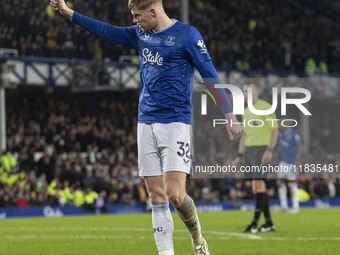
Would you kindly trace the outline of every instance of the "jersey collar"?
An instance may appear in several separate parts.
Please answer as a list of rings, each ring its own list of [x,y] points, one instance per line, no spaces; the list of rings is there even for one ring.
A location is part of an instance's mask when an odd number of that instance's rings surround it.
[[[156,31],[152,29],[152,32],[155,33],[160,33],[172,27],[177,21],[176,19],[171,19],[173,22],[169,25],[168,26]]]

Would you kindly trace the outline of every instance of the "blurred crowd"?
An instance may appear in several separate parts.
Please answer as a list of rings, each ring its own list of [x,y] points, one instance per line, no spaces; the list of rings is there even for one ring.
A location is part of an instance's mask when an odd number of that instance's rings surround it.
[[[81,190],[80,194],[84,203],[87,194],[94,190],[98,195],[103,191],[102,195],[108,203],[115,203],[132,204],[138,201],[145,203],[146,195],[142,180],[138,177],[136,137],[137,115],[137,101],[130,101],[138,96],[136,91],[116,94],[112,93],[97,100],[95,94],[78,94],[66,97],[63,92],[51,95],[42,91],[29,90],[25,92],[18,90],[14,95],[7,94],[7,151],[18,154],[16,170],[3,171],[0,180],[5,187],[0,188],[5,194],[0,195],[0,204],[10,202],[3,202],[1,198],[10,199],[12,205],[19,195],[24,197],[26,201],[32,204],[41,203],[40,198],[44,198],[42,203],[73,203],[78,198],[72,195],[76,190]],[[10,178],[11,173],[16,173],[16,178]],[[55,192],[60,189],[64,192]]]
[[[340,37],[336,23],[330,18],[319,15],[304,2],[291,0],[279,0],[274,2],[269,0],[248,1],[244,0],[212,1],[190,0],[190,24],[194,25],[201,32],[216,66],[229,70],[234,69],[239,69],[243,70],[256,69],[271,71],[283,70],[297,72],[303,72],[307,68],[313,72],[318,71],[322,73],[339,72]],[[100,39],[84,31],[80,26],[76,26],[51,9],[46,1],[30,0],[2,0],[0,11],[0,47],[18,49],[20,56],[39,56],[76,58],[101,60],[106,59],[117,61],[121,55],[136,55],[136,52]],[[132,26],[132,16],[127,6],[127,1],[119,0],[100,1],[96,0],[83,1],[79,0],[66,1],[69,6],[86,15],[114,25],[123,26]],[[171,18],[180,19],[180,0],[164,1],[165,10]]]
[[[132,204],[141,203],[147,206],[147,195],[144,181],[138,175],[137,147],[136,140],[138,91],[132,90],[123,92],[87,93],[71,93],[69,89],[35,89],[22,87],[15,90],[7,90],[6,96],[7,112],[7,151],[0,153],[0,206],[14,206],[23,207],[43,205],[62,205],[69,204],[86,207],[93,210],[98,207],[103,208],[109,204]],[[205,177],[191,178],[187,186],[189,194],[197,201],[205,202],[228,201],[239,201],[253,198],[250,181],[241,179],[223,178],[210,179]],[[237,151],[237,142],[229,142],[223,126],[212,133],[208,125],[194,125],[195,134],[200,136],[199,141],[205,145],[196,144],[195,146],[204,148],[203,152],[195,151],[195,161],[199,164],[225,164],[232,161]],[[313,113],[311,128],[312,139],[311,152],[303,157],[301,163],[340,164],[340,148],[328,145],[335,133],[333,129],[328,132],[314,124],[323,119],[327,106],[334,107],[330,102],[322,102],[325,109]],[[306,191],[312,199],[340,196],[340,180],[335,178],[323,179],[300,178],[300,188]],[[276,179],[268,181],[270,198],[277,198]],[[333,116],[326,125],[337,127],[340,117]],[[311,108],[320,105],[320,101],[311,101]],[[225,139],[221,139],[221,134],[225,134]],[[6,156],[7,161],[3,161],[2,156]],[[280,159],[276,158],[275,163]]]

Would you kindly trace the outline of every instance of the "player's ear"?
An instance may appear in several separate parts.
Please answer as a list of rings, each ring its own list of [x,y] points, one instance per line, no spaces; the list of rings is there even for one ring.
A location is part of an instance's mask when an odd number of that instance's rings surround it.
[[[152,8],[151,10],[150,8],[151,15],[154,19],[156,16],[156,9]]]

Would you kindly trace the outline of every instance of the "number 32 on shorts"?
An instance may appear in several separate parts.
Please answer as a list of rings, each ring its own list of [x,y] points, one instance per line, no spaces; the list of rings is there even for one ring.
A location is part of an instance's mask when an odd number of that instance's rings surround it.
[[[184,144],[186,143],[179,141],[177,141],[177,143],[179,146],[179,151],[177,151],[177,154],[181,157],[183,158],[183,162],[186,164],[188,164],[190,162],[191,158],[190,151],[190,147],[189,143]]]

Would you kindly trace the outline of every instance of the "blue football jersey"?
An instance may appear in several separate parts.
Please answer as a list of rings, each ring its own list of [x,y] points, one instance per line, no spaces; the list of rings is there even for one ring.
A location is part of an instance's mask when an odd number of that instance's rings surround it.
[[[144,33],[139,26],[125,27],[116,27],[87,17],[76,12],[75,11],[72,20],[94,34],[113,42],[122,44],[130,48],[134,48],[139,51],[140,61],[140,91],[138,117],[138,121],[144,123],[158,123],[179,122],[190,124],[191,114],[191,100],[193,85],[194,68],[205,62],[211,61],[211,59],[201,35],[194,27],[175,20],[167,27],[156,31],[152,30]],[[224,113],[233,111],[226,95],[225,91],[223,91],[223,106],[222,110]],[[204,67],[199,69],[202,74],[208,68]],[[205,78],[216,78],[214,77],[202,77]],[[210,76],[212,72],[208,72]]]
[[[140,85],[139,122],[149,123],[160,122],[177,122],[190,123],[192,86],[192,81],[194,74],[194,65],[211,60],[206,48],[201,35],[195,28],[175,20],[169,27],[158,31],[143,32],[138,25],[134,27],[137,36],[140,59],[141,84]]]
[[[286,131],[282,130],[279,131],[279,146],[280,150],[281,160],[287,163],[292,164],[295,162],[297,155],[297,150],[298,146],[301,142],[301,140],[300,136],[297,131],[293,130],[295,129],[291,129]]]

